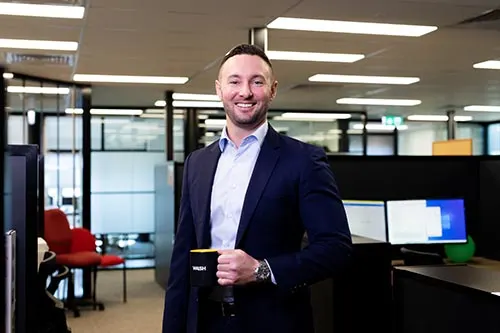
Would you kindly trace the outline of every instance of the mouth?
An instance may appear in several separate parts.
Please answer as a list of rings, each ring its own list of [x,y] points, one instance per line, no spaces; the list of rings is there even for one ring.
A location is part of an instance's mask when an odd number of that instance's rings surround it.
[[[253,102],[238,102],[240,103],[235,103],[238,108],[242,110],[248,110],[252,108],[257,104]]]

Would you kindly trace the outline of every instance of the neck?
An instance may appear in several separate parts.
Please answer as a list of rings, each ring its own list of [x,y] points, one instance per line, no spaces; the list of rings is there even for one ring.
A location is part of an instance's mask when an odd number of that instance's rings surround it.
[[[265,120],[257,124],[246,127],[243,127],[237,126],[233,124],[229,121],[227,121],[226,125],[226,129],[229,139],[237,146],[235,147],[239,147],[244,138],[245,138],[251,134],[259,127],[263,124],[264,124]]]

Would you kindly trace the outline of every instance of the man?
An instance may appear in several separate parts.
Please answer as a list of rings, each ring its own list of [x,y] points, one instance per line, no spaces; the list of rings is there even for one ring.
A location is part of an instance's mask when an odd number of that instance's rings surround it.
[[[292,333],[314,332],[310,296],[308,286],[336,274],[345,264],[351,252],[351,240],[345,212],[331,171],[323,150],[279,134],[266,122],[269,104],[276,96],[277,84],[271,63],[263,51],[255,46],[243,44],[235,47],[223,58],[215,85],[217,93],[223,103],[226,114],[226,125],[219,140],[207,147],[190,154],[185,162],[178,231],[176,236],[166,297],[162,333],[243,333],[247,332]],[[214,248],[220,251],[217,274],[219,286],[211,289],[189,287],[189,251],[195,248]],[[301,248],[304,232],[307,232],[308,246]]]

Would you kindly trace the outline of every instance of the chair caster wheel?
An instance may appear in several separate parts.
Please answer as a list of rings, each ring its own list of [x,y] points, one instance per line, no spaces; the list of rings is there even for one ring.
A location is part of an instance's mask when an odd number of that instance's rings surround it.
[[[103,311],[105,308],[103,304],[99,304],[98,309],[100,310],[98,311]]]

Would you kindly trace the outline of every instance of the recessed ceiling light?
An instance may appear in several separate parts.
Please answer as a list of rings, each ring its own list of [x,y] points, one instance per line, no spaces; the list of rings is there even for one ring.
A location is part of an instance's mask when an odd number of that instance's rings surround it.
[[[464,111],[468,111],[487,112],[500,112],[500,106],[495,106],[477,105],[472,105],[464,107]]]
[[[279,17],[267,25],[268,28],[273,29],[298,30],[309,31],[343,33],[398,36],[419,37],[439,29],[435,26],[410,25],[398,24],[377,23],[363,22],[326,20],[298,18]]]
[[[98,108],[100,109],[92,109],[91,108],[90,113],[94,115],[125,115],[123,116],[132,115],[141,115],[143,114],[143,110],[139,109],[102,109]],[[64,110],[66,114],[83,114],[83,109],[79,108],[68,108]]]
[[[5,72],[7,73],[3,73],[3,78],[6,79],[13,79],[14,75],[13,73],[9,73]]]
[[[266,55],[272,60],[281,60],[300,61],[323,62],[329,62],[352,63],[358,61],[366,57],[361,54],[353,54],[331,53],[304,52],[282,51],[266,51]]]
[[[78,42],[60,41],[38,40],[14,39],[0,39],[0,48],[28,49],[45,50],[71,51],[76,51],[78,48]]]
[[[85,8],[82,6],[58,5],[30,4],[24,3],[0,2],[0,15],[24,16],[33,17],[63,18],[72,19],[82,19],[84,16]]]
[[[447,115],[411,115],[407,117],[408,120],[415,121],[448,121],[448,118],[449,119]],[[467,116],[454,116],[454,120],[457,121],[471,121],[473,117]]]
[[[324,74],[316,74],[312,76],[307,79],[312,82],[321,82],[344,83],[353,83],[376,84],[386,84],[403,85],[407,85],[415,83],[421,80],[417,77],[399,77],[377,76],[348,75]]]
[[[278,120],[308,120],[312,119],[319,120],[330,120],[343,119],[347,119],[351,118],[351,114],[337,113],[302,113],[290,112],[286,112],[280,115]]]
[[[173,96],[172,96],[174,100],[190,100],[209,101],[220,101],[218,95],[214,94],[203,94],[183,93],[173,93]]]
[[[474,68],[483,69],[500,69],[500,61],[496,60],[490,60],[478,63],[477,63],[473,65]]]
[[[188,107],[195,108],[223,108],[223,104],[222,102],[214,101],[190,101],[174,100],[173,102],[173,106],[176,107],[181,107],[190,108]],[[155,102],[155,106],[157,106],[156,104]]]
[[[23,86],[8,86],[7,88],[7,92],[12,93],[38,94],[56,94],[65,95],[69,94],[70,90],[69,88],[63,87],[43,87]]]
[[[85,82],[95,82],[118,83],[128,83],[161,84],[185,84],[189,79],[186,77],[175,77],[153,76],[141,76],[119,75],[110,75],[88,74],[76,74],[72,77],[74,81]]]
[[[339,104],[362,105],[373,105],[396,106],[413,106],[421,104],[421,100],[401,99],[383,99],[361,98],[342,98],[335,101]]]
[[[391,131],[395,131],[396,126],[392,125],[378,124],[366,124],[366,129],[369,130]],[[363,124],[359,123],[360,124],[357,123],[353,125],[353,129],[363,129]],[[405,125],[400,125],[396,128],[399,130],[407,130],[409,126]]]

